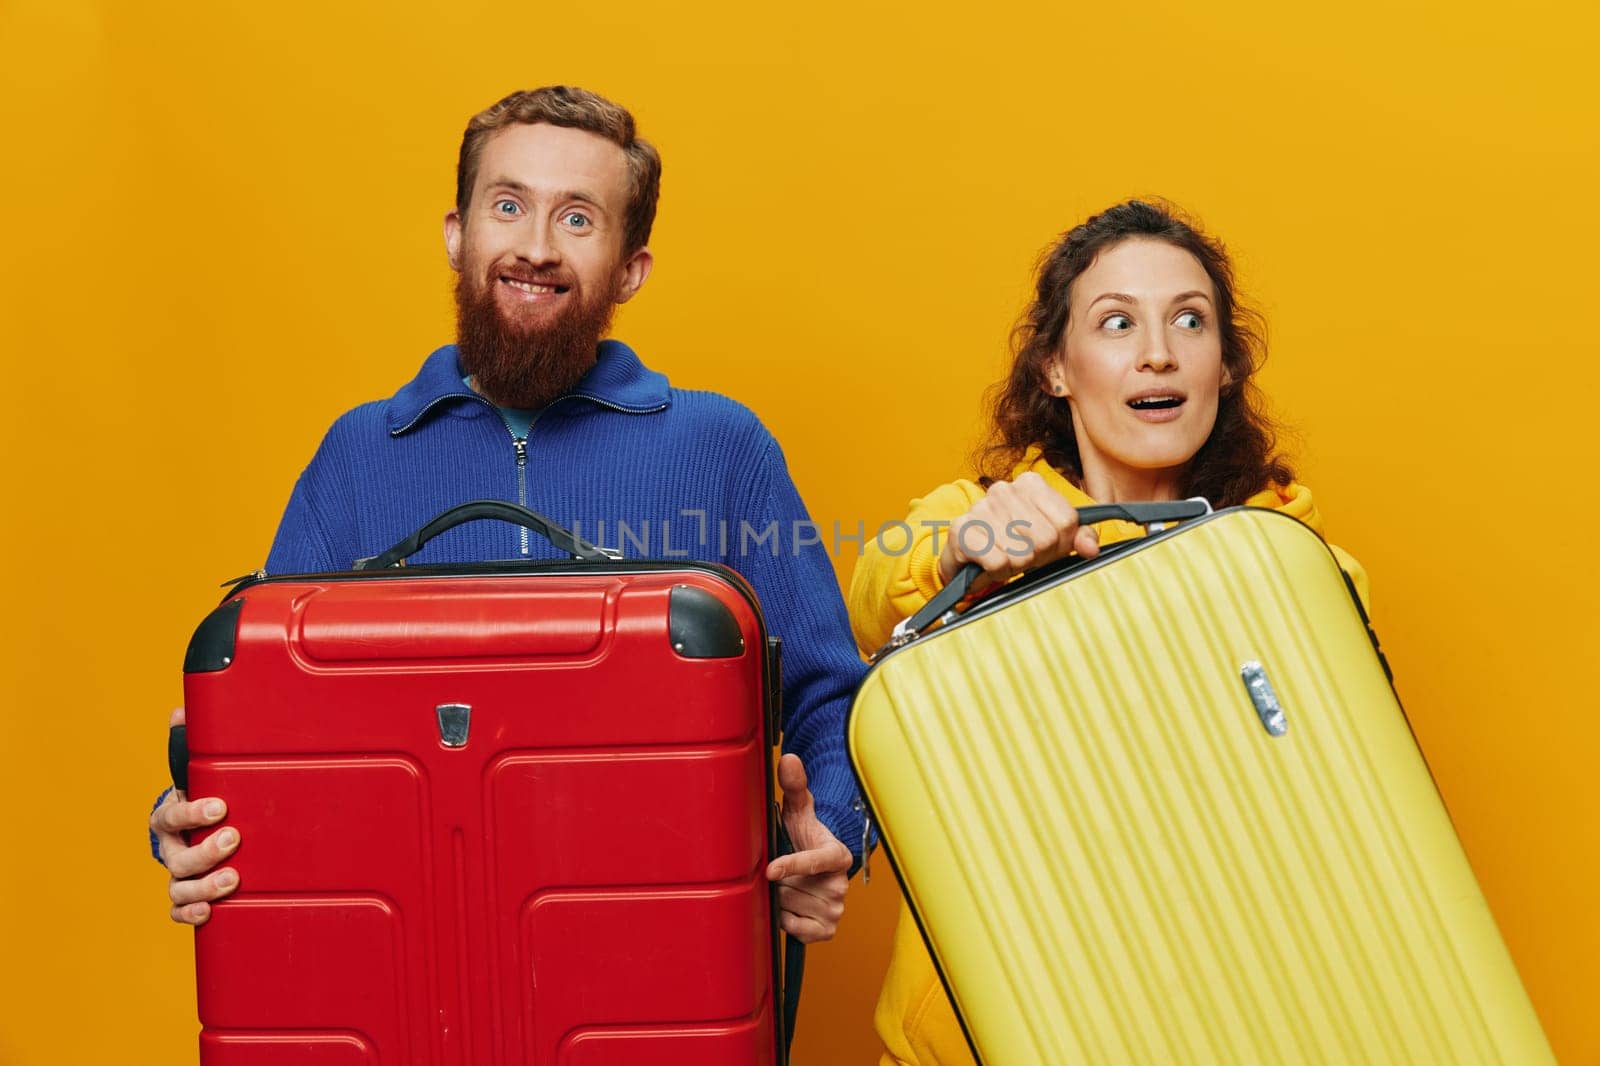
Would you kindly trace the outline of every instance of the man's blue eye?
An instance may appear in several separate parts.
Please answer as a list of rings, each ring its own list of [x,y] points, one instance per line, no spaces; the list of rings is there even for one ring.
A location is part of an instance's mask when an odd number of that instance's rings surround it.
[[[576,227],[587,225],[589,221],[586,215],[579,212],[569,212],[565,217],[566,224]]]
[[[510,214],[514,213],[518,210],[518,206],[514,202],[507,200],[500,200],[494,205],[496,210],[500,213],[505,214]]]

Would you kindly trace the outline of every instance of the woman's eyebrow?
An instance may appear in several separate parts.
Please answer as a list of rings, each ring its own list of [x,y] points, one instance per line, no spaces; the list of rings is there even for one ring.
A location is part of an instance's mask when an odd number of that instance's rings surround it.
[[[1115,292],[1107,292],[1099,295],[1090,301],[1088,308],[1103,300],[1108,300],[1137,305],[1139,301],[1133,296],[1125,293]],[[1199,298],[1211,304],[1212,300],[1210,295],[1200,290],[1189,290],[1172,296],[1170,303],[1177,303]]]

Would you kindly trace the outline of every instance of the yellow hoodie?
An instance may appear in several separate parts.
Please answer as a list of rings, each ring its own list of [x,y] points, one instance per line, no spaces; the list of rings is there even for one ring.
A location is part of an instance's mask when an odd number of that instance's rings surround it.
[[[886,533],[887,549],[870,541],[853,574],[848,600],[852,628],[859,648],[869,654],[886,643],[894,626],[926,604],[942,587],[937,566],[934,535],[981,500],[986,490],[972,481],[960,480],[941,486],[913,502],[905,523],[910,527],[910,546]],[[973,1062],[970,1050],[912,917],[903,905],[895,934],[890,963],[875,1011],[875,1027],[885,1047],[879,1066],[964,1066]],[[1292,483],[1284,488],[1269,488],[1247,500],[1247,505],[1282,510],[1322,535],[1324,526],[1307,487]],[[1030,471],[1038,474],[1076,508],[1095,502],[1041,458],[1036,448],[1029,450],[1011,473],[1012,479]],[[1357,560],[1330,544],[1341,566],[1350,576],[1363,603],[1368,603],[1368,578]],[[1143,535],[1143,528],[1120,520],[1096,525],[1102,545]]]

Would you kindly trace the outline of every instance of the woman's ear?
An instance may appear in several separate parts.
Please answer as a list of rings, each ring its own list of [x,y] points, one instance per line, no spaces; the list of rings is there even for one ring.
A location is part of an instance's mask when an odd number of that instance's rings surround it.
[[[1064,367],[1064,352],[1053,357],[1047,365],[1045,375],[1046,391],[1056,397],[1065,399],[1070,396],[1067,385]]]

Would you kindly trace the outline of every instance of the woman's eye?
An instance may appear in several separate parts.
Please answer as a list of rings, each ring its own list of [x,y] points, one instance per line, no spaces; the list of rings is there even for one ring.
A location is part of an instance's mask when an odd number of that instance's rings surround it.
[[[1180,314],[1175,321],[1180,328],[1188,330],[1198,330],[1202,327],[1203,321],[1202,317],[1196,312],[1190,311],[1185,311]]]
[[[497,202],[492,206],[495,212],[503,215],[510,216],[518,213],[520,209],[518,205],[513,201],[503,199]]]
[[[1130,317],[1122,314],[1113,314],[1105,318],[1101,324],[1103,328],[1115,332],[1123,332],[1131,329],[1133,324]]]
[[[590,221],[586,215],[580,212],[573,211],[567,213],[564,217],[564,222],[568,225],[576,228],[580,228],[588,225]]]

